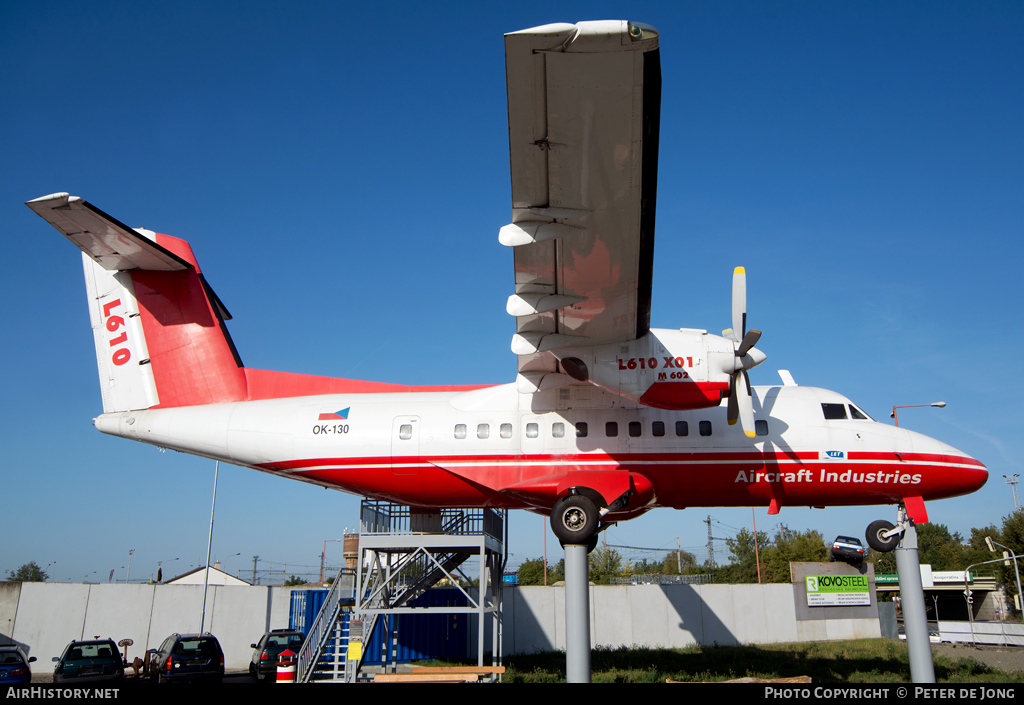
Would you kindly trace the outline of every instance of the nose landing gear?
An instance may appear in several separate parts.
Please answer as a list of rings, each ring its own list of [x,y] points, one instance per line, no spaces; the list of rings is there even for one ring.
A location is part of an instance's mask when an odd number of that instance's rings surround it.
[[[888,521],[881,520],[872,522],[867,528],[866,533],[866,539],[869,546],[879,552],[889,552],[895,549],[903,535],[906,527],[902,522],[898,528]]]

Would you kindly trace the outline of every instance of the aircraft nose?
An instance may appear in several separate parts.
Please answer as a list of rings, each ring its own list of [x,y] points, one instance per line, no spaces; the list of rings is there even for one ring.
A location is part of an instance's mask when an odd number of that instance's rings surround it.
[[[965,460],[972,463],[973,467],[965,468],[962,471],[962,481],[968,492],[973,492],[982,488],[987,482],[989,475],[987,468],[979,461],[969,456],[965,456]]]

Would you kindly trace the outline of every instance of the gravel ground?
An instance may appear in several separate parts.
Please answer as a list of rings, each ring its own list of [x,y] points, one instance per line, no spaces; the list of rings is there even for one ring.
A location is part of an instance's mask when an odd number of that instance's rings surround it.
[[[1024,647],[986,646],[975,646],[963,644],[958,645],[943,643],[943,644],[931,644],[934,655],[941,655],[956,659],[971,658],[990,667],[1006,671],[1017,671],[1024,670]]]

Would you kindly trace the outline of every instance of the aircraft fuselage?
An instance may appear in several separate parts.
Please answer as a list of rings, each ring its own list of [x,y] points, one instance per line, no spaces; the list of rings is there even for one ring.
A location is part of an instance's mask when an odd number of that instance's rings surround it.
[[[981,487],[988,477],[984,465],[958,450],[921,434],[865,418],[848,399],[828,390],[799,386],[754,387],[758,436],[748,440],[738,425],[727,424],[725,406],[688,411],[670,411],[634,405],[588,384],[521,396],[512,384],[463,392],[336,394],[104,414],[94,421],[99,431],[357,494],[420,507],[480,506],[549,509],[568,486],[586,484],[603,493],[608,504],[617,499],[617,488],[632,492],[628,505],[615,510],[609,518],[627,518],[653,507],[732,506],[808,506],[893,504],[911,496],[929,500],[969,493]],[[823,404],[830,405],[830,415],[846,417],[826,419]]]

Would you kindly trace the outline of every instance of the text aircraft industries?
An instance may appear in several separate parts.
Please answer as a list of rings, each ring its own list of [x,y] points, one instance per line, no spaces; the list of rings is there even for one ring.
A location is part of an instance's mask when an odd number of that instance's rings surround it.
[[[467,507],[525,508],[549,515],[561,543],[595,545],[600,528],[658,507],[768,506],[771,514],[786,506],[903,504],[914,522],[928,521],[923,501],[963,495],[981,488],[989,476],[983,463],[935,439],[872,420],[850,400],[832,391],[798,386],[784,370],[782,386],[750,387],[747,371],[764,361],[757,330],[747,330],[744,268],[733,274],[732,328],[719,337],[699,329],[650,329],[661,81],[657,31],[647,25],[618,21],[547,25],[506,35],[512,218],[498,236],[512,251],[515,290],[506,307],[517,323],[511,349],[519,356],[516,382],[492,386],[409,386],[245,368],[224,324],[231,317],[207,282],[187,241],[127,226],[79,198],[60,192],[26,204],[82,250],[104,411],[93,423],[101,432],[416,508]],[[880,550],[895,548],[900,530],[887,522],[874,522],[867,535]]]

